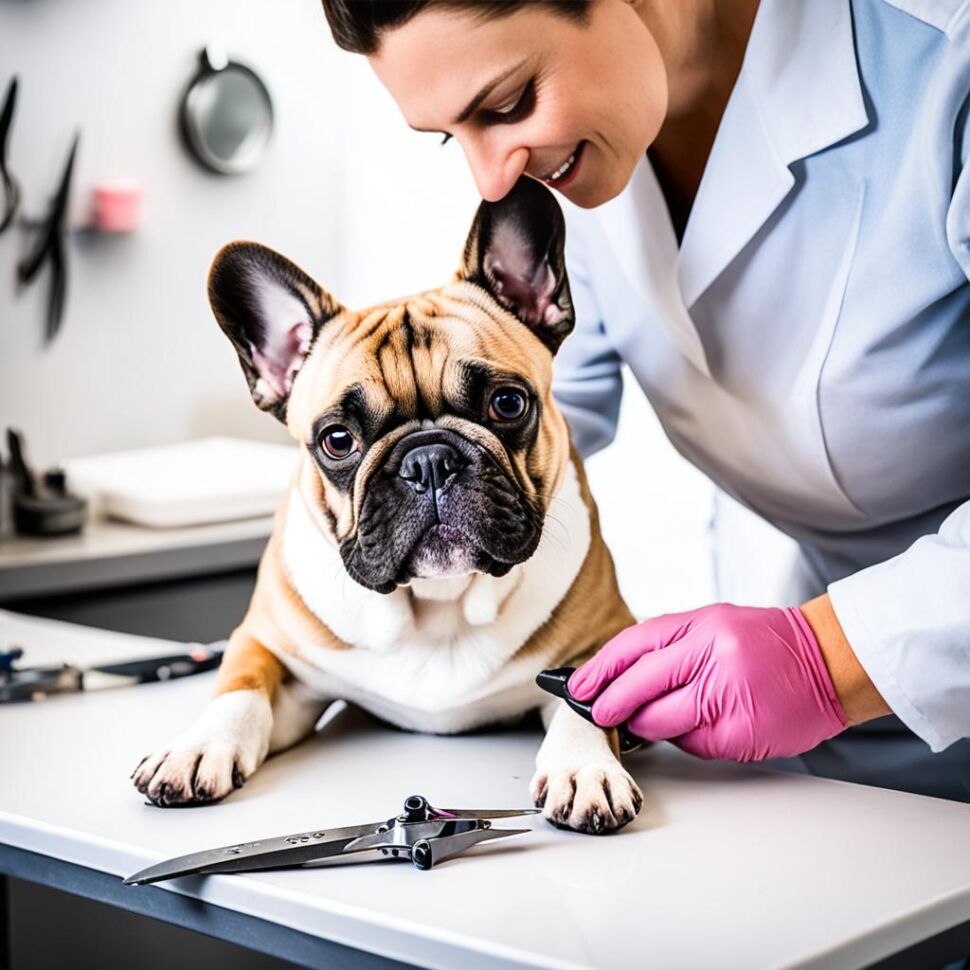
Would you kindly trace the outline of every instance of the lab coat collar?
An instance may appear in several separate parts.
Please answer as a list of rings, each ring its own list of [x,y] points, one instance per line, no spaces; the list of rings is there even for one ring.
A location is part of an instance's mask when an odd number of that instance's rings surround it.
[[[857,67],[849,0],[761,0],[743,65],[722,120],[687,224],[678,262],[678,276],[685,307],[690,308],[765,223],[795,184],[789,165],[837,143],[869,124]]]
[[[770,217],[796,183],[789,164],[841,141],[868,124],[855,55],[849,0],[761,0],[742,69],[721,123],[679,250],[663,194],[649,161],[644,157],[623,193],[593,211],[621,271],[641,297],[653,320],[665,329],[692,365],[705,376],[711,376],[703,344],[688,311]],[[620,342],[640,339],[634,329],[615,335]]]
[[[885,0],[891,5],[949,35],[960,19],[970,8],[966,0]]]
[[[856,58],[850,0],[762,0],[742,70],[747,77],[752,94],[762,110],[765,123],[780,156],[786,164],[819,152],[865,127],[868,123]]]
[[[677,241],[662,191],[649,163],[645,160],[635,168],[630,182],[623,193],[588,214],[578,210],[577,219],[595,218],[608,241],[619,269],[640,296],[652,323],[659,324],[698,371],[709,377],[710,373],[702,343],[684,304],[678,284],[677,266],[678,256]],[[636,327],[614,323],[620,330],[612,335],[621,348],[628,342],[636,345],[642,337]],[[630,321],[642,321],[642,314],[632,314]]]

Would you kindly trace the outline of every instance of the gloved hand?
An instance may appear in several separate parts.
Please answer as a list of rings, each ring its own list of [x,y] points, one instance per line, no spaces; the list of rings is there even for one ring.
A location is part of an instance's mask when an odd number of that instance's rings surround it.
[[[669,740],[689,753],[705,758],[751,761],[799,754],[842,731],[848,723],[810,626],[798,608],[754,608],[717,604],[684,613],[664,615],[625,629],[571,675],[568,687],[574,698],[585,702],[597,697],[592,709],[596,724],[608,728],[626,721],[632,732],[648,740]]]

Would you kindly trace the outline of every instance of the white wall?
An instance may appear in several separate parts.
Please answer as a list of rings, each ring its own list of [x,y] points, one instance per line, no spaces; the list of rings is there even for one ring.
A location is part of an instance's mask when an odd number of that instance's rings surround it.
[[[363,60],[335,49],[317,0],[83,0],[0,2],[0,86],[13,71],[21,75],[21,96],[11,140],[11,164],[22,180],[29,214],[37,214],[53,190],[73,127],[82,128],[82,144],[75,175],[75,218],[83,220],[92,185],[101,178],[141,177],[146,193],[143,227],[130,238],[75,239],[70,251],[70,294],[63,332],[49,350],[42,347],[45,285],[15,294],[13,267],[27,240],[20,228],[0,237],[0,422],[24,429],[38,465],[88,453],[225,433],[267,440],[285,440],[275,420],[253,409],[234,355],[212,319],[203,292],[209,260],[222,243],[238,236],[256,238],[293,258],[351,307],[442,284],[455,268],[477,198],[457,145],[409,130]],[[710,485],[673,452],[634,385],[627,392],[617,444],[590,463],[591,479],[628,600],[639,615],[697,605],[713,597],[708,561]],[[230,178],[208,175],[185,154],[177,138],[175,120],[180,92],[194,70],[198,49],[213,40],[261,72],[274,97],[278,124],[268,157],[254,173]]]
[[[203,293],[209,260],[223,242],[245,235],[278,247],[323,276],[337,275],[339,260],[334,214],[339,196],[340,86],[321,13],[314,0],[169,0],[163,4],[139,0],[43,0],[0,4],[0,85],[13,72],[20,73],[20,98],[11,138],[11,164],[23,184],[26,213],[38,215],[55,186],[72,131],[79,126],[83,137],[75,173],[74,219],[84,220],[94,182],[115,177],[139,177],[145,184],[143,228],[129,238],[75,238],[70,249],[70,289],[63,331],[49,350],[42,347],[46,278],[19,296],[14,289],[14,266],[28,239],[21,229],[0,236],[0,419],[24,428],[37,459],[47,461],[93,451],[172,441],[220,430],[269,439],[280,437],[274,422],[252,409],[233,351],[214,323]],[[255,173],[231,178],[209,175],[186,156],[177,137],[176,114],[181,92],[194,70],[199,49],[212,39],[262,72],[277,105],[277,130],[265,162]]]

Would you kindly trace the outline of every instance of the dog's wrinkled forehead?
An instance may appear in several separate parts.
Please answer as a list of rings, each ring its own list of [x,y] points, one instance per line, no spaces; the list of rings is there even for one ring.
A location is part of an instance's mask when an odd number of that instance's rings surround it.
[[[551,358],[573,326],[573,309],[565,272],[563,216],[550,192],[539,183],[524,177],[500,203],[481,203],[464,247],[460,267],[451,285],[409,300],[374,308],[362,314],[348,311],[299,267],[272,250],[251,242],[233,242],[218,253],[209,275],[209,297],[218,322],[235,346],[256,404],[288,424],[299,400],[300,412],[321,402],[305,399],[307,385],[313,385],[315,395],[340,392],[350,371],[360,372],[372,391],[383,383],[397,402],[411,382],[415,408],[434,403],[435,385],[461,383],[460,357],[480,358],[522,373],[535,373],[537,360],[548,373]]]
[[[371,441],[406,420],[434,421],[447,414],[479,422],[485,417],[487,391],[502,387],[517,387],[534,400],[544,400],[550,392],[552,357],[536,352],[534,337],[495,307],[489,308],[467,285],[459,283],[396,304],[386,305],[358,314],[347,314],[320,335],[293,386],[288,417],[293,431],[303,438],[311,430],[306,423],[343,416],[354,420]]]

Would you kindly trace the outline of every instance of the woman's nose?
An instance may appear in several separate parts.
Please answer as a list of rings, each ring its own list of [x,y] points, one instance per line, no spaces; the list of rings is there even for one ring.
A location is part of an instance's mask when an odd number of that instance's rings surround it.
[[[478,142],[471,142],[462,145],[468,163],[480,194],[484,200],[492,202],[500,201],[509,192],[526,169],[529,159],[529,150],[523,146],[511,150],[489,151],[487,147]]]

